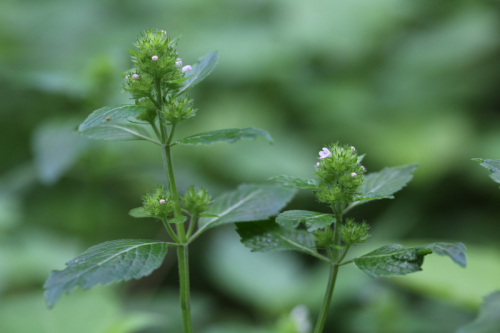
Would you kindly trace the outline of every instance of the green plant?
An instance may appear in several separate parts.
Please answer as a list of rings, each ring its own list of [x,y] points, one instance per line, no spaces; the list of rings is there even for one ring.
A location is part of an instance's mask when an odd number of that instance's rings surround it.
[[[243,243],[254,251],[266,252],[282,250],[294,250],[309,254],[327,263],[331,268],[326,292],[314,333],[322,332],[330,305],[337,276],[340,267],[352,263],[363,272],[372,277],[402,275],[420,271],[425,256],[432,253],[449,257],[460,266],[466,266],[465,247],[462,243],[433,243],[415,247],[407,248],[399,244],[390,244],[356,258],[345,260],[350,248],[367,240],[369,225],[365,222],[359,223],[349,218],[344,220],[344,215],[353,208],[361,204],[378,199],[390,198],[411,180],[417,165],[388,168],[378,172],[365,175],[365,169],[361,164],[363,156],[358,156],[355,147],[334,144],[322,150],[316,168],[316,179],[297,178],[283,175],[271,178],[289,187],[312,190],[318,201],[327,204],[333,213],[323,213],[301,210],[285,211],[277,216],[276,222],[237,223],[237,230]],[[325,251],[326,255],[322,254],[317,250]]]
[[[176,126],[196,115],[192,99],[185,93],[211,73],[217,62],[217,52],[209,53],[192,66],[184,66],[176,51],[177,38],[172,40],[164,30],[147,30],[137,39],[136,50],[130,50],[135,67],[124,74],[124,89],[131,94],[135,101],[134,105],[107,106],[94,111],[77,129],[80,134],[90,138],[106,140],[141,140],[158,145],[161,150],[164,166],[168,179],[168,185],[158,185],[155,190],[143,196],[143,206],[132,210],[129,215],[139,218],[153,218],[162,222],[173,242],[154,240],[131,239],[109,241],[92,247],[76,258],[66,263],[67,267],[61,271],[53,271],[44,286],[47,306],[52,307],[64,292],[69,292],[78,286],[87,289],[95,285],[140,278],[149,274],[160,266],[169,247],[177,248],[180,283],[180,299],[185,333],[192,332],[190,305],[189,272],[189,244],[205,231],[216,226],[233,222],[265,220],[279,212],[293,196],[295,190],[279,186],[243,184],[233,191],[213,200],[206,190],[190,187],[180,198],[175,178],[171,151],[173,147],[185,145],[209,145],[215,142],[233,142],[243,139],[254,139],[260,136],[272,143],[272,138],[266,131],[255,128],[234,128],[217,130],[196,134],[180,140],[174,140]]]

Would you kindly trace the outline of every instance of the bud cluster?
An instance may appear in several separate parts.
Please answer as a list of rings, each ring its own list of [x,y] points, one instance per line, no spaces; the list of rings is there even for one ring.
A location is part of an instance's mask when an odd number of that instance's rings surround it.
[[[350,245],[354,245],[360,243],[364,243],[369,236],[368,232],[369,226],[364,220],[362,223],[358,223],[354,222],[354,219],[346,219],[346,223],[340,226],[340,231],[342,236],[342,240],[345,244]]]
[[[146,212],[151,216],[160,219],[165,219],[173,213],[174,209],[174,203],[171,199],[171,193],[163,191],[163,186],[157,184],[157,188],[156,192],[151,193],[147,193],[143,198],[143,207]]]
[[[186,193],[181,197],[182,205],[183,209],[192,216],[198,216],[204,212],[208,210],[208,206],[212,203],[210,196],[204,188],[200,188],[197,194],[193,185],[188,188]]]
[[[358,163],[358,157],[355,148],[347,145],[341,146],[337,143],[328,148],[323,148],[320,154],[316,175],[318,179],[319,189],[314,193],[319,201],[327,203],[331,206],[338,204],[343,204],[355,201],[355,197],[358,193],[363,181],[364,167]]]
[[[163,114],[166,121],[171,124],[176,124],[180,122],[188,119],[195,116],[197,110],[192,107],[193,100],[186,96],[183,98],[178,98],[172,97],[168,99],[162,111]]]

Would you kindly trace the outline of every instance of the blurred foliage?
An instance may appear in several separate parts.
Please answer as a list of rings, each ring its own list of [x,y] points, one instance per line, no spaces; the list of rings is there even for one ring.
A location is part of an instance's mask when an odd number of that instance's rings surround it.
[[[127,211],[141,204],[141,195],[165,180],[158,148],[143,142],[102,142],[78,137],[70,132],[94,109],[107,105],[131,102],[122,92],[122,72],[131,67],[127,50],[140,31],[151,27],[167,30],[173,37],[182,34],[178,49],[186,65],[212,50],[219,50],[220,64],[208,78],[191,92],[199,115],[178,132],[178,138],[213,129],[255,126],[269,131],[275,142],[271,147],[262,140],[225,145],[174,148],[174,161],[181,190],[195,183],[216,196],[242,182],[262,182],[277,174],[311,178],[317,153],[324,145],[337,141],[351,144],[367,155],[364,161],[368,171],[418,162],[420,166],[412,182],[392,200],[367,204],[352,211],[352,216],[369,221],[374,239],[356,249],[359,255],[391,241],[410,246],[423,240],[460,241],[468,246],[469,266],[465,270],[438,256],[425,258],[424,271],[408,277],[372,280],[350,267],[342,268],[327,329],[336,332],[450,332],[471,321],[484,295],[500,288],[498,264],[500,258],[498,188],[471,157],[500,158],[500,103],[497,90],[500,79],[499,10],[496,2],[488,0],[450,2],[395,0],[268,0],[173,1],[89,0],[3,0],[0,4],[0,173],[0,332],[146,332],[179,331],[175,256],[168,255],[162,268],[144,280],[62,297],[62,303],[49,311],[43,305],[42,284],[52,269],[61,269],[64,263],[90,246],[109,239],[132,238],[168,239],[158,223],[130,218]],[[326,284],[326,267],[292,253],[249,254],[231,228],[209,231],[191,250],[194,323],[198,332],[295,333],[289,314],[299,304],[307,305],[314,321]],[[290,204],[289,209],[322,210],[311,194],[304,191]]]

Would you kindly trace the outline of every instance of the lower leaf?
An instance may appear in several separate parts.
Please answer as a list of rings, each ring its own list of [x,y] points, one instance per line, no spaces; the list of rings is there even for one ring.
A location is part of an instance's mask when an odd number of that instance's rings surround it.
[[[46,290],[45,295],[46,303],[48,307],[52,307],[57,301],[63,293],[67,293],[79,286],[86,290],[97,284],[107,284],[118,281],[124,280],[137,279],[150,274],[154,270],[160,266],[167,252],[167,243],[151,240],[115,240],[96,245],[90,248],[78,257],[66,263],[67,267],[61,271],[52,271],[44,286]]]

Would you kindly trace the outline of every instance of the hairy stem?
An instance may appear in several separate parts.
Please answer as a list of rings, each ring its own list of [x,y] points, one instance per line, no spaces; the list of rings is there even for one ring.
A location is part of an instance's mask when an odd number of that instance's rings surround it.
[[[190,301],[189,274],[189,266],[188,249],[188,245],[187,244],[180,246],[177,250],[179,266],[180,290],[180,298],[182,313],[183,321],[184,333],[192,333]]]

